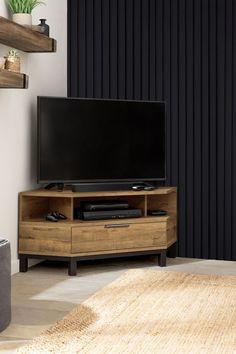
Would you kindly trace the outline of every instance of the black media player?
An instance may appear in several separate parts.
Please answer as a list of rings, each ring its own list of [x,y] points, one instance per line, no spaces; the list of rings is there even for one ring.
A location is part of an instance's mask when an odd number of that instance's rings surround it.
[[[92,201],[81,202],[81,209],[85,211],[112,210],[120,210],[127,209],[129,208],[129,204],[127,201],[121,200],[116,200],[112,199],[114,200]]]
[[[75,209],[74,213],[74,217],[78,219],[87,220],[98,220],[115,219],[134,218],[141,217],[143,212],[139,209],[133,208],[131,209],[111,210],[104,210],[88,211],[79,209]]]

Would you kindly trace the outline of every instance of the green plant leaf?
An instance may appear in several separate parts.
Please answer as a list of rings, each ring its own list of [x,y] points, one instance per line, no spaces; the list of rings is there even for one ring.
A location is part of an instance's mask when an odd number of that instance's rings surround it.
[[[18,57],[18,54],[16,50],[15,49],[11,49],[11,51],[10,49],[7,55],[7,57]]]
[[[36,0],[6,0],[6,3],[12,13],[31,13],[33,9],[39,5],[44,4],[44,5],[46,4],[42,1]]]

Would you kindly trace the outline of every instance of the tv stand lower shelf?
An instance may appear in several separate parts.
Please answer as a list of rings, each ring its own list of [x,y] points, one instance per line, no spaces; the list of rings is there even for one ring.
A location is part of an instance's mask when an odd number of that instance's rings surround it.
[[[58,260],[68,262],[68,275],[77,275],[77,262],[85,260],[125,257],[144,255],[157,255],[160,267],[166,266],[166,256],[168,251],[170,257],[175,257],[176,253],[175,245],[177,240],[176,231],[176,187],[162,187],[152,191],[82,192],[78,193],[67,190],[60,192],[53,190],[38,190],[20,193],[19,254],[20,272],[26,272],[28,268],[28,259],[35,259]],[[116,199],[126,200],[131,205],[142,210],[142,217],[130,219],[114,220],[102,220],[84,221],[74,219],[74,209],[79,207],[84,200],[101,200],[103,199]],[[67,216],[67,220],[55,222],[45,221],[45,215],[51,211],[57,211]],[[159,209],[166,210],[167,216],[148,216],[148,209]]]

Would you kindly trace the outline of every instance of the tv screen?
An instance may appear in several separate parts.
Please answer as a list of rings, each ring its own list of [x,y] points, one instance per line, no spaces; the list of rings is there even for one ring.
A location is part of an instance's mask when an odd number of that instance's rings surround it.
[[[157,102],[92,99],[45,97],[38,97],[38,183],[61,183],[70,184],[84,182],[128,181],[165,181],[165,102]]]

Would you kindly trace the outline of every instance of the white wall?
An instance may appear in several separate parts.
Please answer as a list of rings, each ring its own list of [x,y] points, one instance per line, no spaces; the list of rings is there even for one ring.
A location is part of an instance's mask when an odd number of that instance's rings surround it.
[[[29,75],[29,90],[0,89],[0,236],[9,239],[11,243],[12,261],[12,273],[18,272],[17,242],[18,220],[18,193],[27,190],[37,187],[36,180],[36,101],[37,95],[67,96],[67,0],[44,0],[46,4],[38,7],[33,11],[33,24],[39,24],[39,18],[46,18],[47,22],[50,26],[50,36],[57,39],[57,53],[35,53],[29,54],[18,51],[22,60],[22,67],[21,71]],[[0,0],[0,15],[6,17],[10,18],[4,0]],[[4,56],[9,48],[0,44],[0,56]]]

